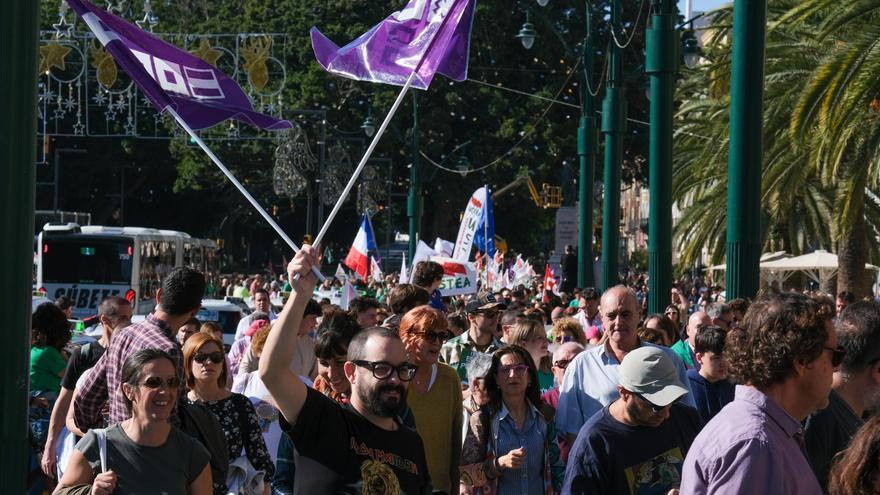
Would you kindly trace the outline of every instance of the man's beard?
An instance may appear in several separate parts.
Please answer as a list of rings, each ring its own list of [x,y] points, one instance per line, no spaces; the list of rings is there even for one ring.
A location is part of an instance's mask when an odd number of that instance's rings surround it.
[[[375,386],[372,390],[359,387],[357,389],[358,396],[365,409],[370,413],[378,417],[392,418],[400,415],[406,407],[406,401],[407,389],[401,384],[384,384]],[[399,399],[391,397],[386,399],[381,398],[383,393],[394,391],[399,392]]]

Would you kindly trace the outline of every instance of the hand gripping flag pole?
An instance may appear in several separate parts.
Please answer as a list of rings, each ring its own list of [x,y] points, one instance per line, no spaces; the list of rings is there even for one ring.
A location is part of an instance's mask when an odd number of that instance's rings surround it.
[[[211,127],[229,118],[246,122],[268,130],[289,128],[291,123],[254,111],[249,99],[233,80],[206,62],[160,39],[93,5],[87,0],[68,0],[68,4],[83,20],[105,48],[128,74],[160,113],[168,111],[286,243],[297,253],[299,248],[222,163],[193,130]],[[324,279],[316,269],[312,269],[319,279]]]
[[[387,53],[387,49],[393,46],[400,49],[401,59],[413,55],[412,50],[418,50],[419,43],[399,47],[399,36],[393,36],[395,28],[405,23],[410,23],[427,32],[425,20],[439,10],[448,9],[437,30],[432,36],[414,69],[410,72],[399,94],[315,239],[315,245],[320,243],[362,171],[410,87],[426,89],[435,72],[445,73],[458,80],[466,79],[467,55],[474,0],[433,0],[429,2],[422,0],[411,1],[403,10],[396,13],[341,50],[313,28],[312,33],[313,46],[318,60],[327,70],[350,78],[395,84],[399,84],[402,64],[372,59],[376,52]],[[441,53],[431,58],[432,50],[441,38],[445,44]],[[367,61],[358,60],[352,61],[346,57],[365,56]],[[339,64],[346,70],[338,69],[333,65],[337,59],[346,63]],[[365,72],[351,71],[352,67],[369,68]],[[448,57],[449,53],[464,59],[451,61]],[[449,23],[454,17],[457,23],[453,28],[447,29]],[[425,62],[430,62],[424,74],[420,73]],[[352,46],[359,46],[358,50],[351,50]]]

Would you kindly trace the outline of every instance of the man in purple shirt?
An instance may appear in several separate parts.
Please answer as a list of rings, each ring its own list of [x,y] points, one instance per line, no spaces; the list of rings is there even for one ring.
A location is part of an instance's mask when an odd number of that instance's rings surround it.
[[[202,273],[187,267],[178,267],[168,272],[156,294],[157,305],[153,314],[147,316],[145,321],[125,328],[114,335],[109,348],[97,362],[82,386],[78,387],[74,400],[74,422],[84,432],[89,429],[103,426],[102,410],[105,403],[109,404],[108,426],[129,418],[121,388],[121,375],[122,365],[129,356],[140,350],[156,348],[167,352],[175,359],[179,377],[183,377],[181,348],[174,338],[178,329],[200,310],[202,296],[205,292],[206,282]]]
[[[684,462],[681,494],[724,494],[763,493],[779,495],[818,495],[822,492],[804,453],[802,421],[813,411],[827,406],[833,373],[843,359],[843,352],[838,346],[832,318],[819,303],[804,295],[790,292],[757,301],[749,309],[742,324],[728,334],[725,350],[732,378],[738,383],[734,400],[711,420],[696,438]]]

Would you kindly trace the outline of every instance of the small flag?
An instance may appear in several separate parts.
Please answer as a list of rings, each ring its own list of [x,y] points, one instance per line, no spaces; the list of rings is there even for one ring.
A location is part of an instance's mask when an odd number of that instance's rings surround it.
[[[348,279],[346,279],[343,286],[341,295],[340,300],[340,308],[343,310],[348,310],[351,302],[358,297],[358,294]]]
[[[414,269],[418,262],[430,260],[432,256],[436,256],[436,252],[432,248],[422,241],[420,240],[417,245],[415,254],[414,255],[411,266]]]
[[[411,85],[416,88],[427,89],[436,73],[440,73],[456,81],[464,81],[467,77],[470,35],[476,0],[410,0],[403,9],[393,14],[347,45],[341,48],[326,37],[315,26],[311,30],[311,39],[314,52],[319,63],[330,72],[348,78],[403,86],[418,65],[423,60]]]
[[[476,228],[473,241],[474,246],[482,252],[487,253],[491,256],[496,255],[495,238],[495,229],[493,204],[491,192],[488,186],[485,186],[485,200],[480,215],[479,223]]]
[[[370,267],[368,255],[370,249],[376,250],[375,238],[367,215],[365,213],[362,218],[362,222],[347,256],[343,263],[352,270],[359,275],[361,279],[366,280],[368,276]]]
[[[87,0],[68,0],[68,4],[85,22],[100,42],[140,88],[160,113],[171,107],[193,129],[202,129],[210,127],[230,118],[246,122],[265,129],[276,129],[291,128],[291,123],[254,111],[249,99],[242,89],[229,77],[203,60],[172,45],[93,5]]]
[[[381,269],[375,258],[371,256],[370,259],[370,271],[371,276],[375,282],[380,283],[383,281],[383,274]]]
[[[341,280],[346,280],[348,277],[341,264],[337,264],[337,269],[334,275],[336,279]]]
[[[549,264],[548,263],[545,267],[544,282],[543,287],[544,291],[556,292],[557,283],[555,278],[554,273]]]
[[[399,276],[398,281],[399,284],[408,283],[409,279],[409,276],[407,268],[406,259],[406,255],[405,251],[402,255],[402,262]]]
[[[438,237],[435,239],[434,248],[435,253],[436,252],[435,256],[451,257],[455,248],[455,244],[451,242],[442,239]]]

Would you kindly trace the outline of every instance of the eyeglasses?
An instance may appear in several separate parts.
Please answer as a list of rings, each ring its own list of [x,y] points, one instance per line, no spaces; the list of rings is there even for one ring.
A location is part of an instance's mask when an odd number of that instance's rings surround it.
[[[143,382],[143,386],[152,389],[156,389],[161,387],[165,385],[170,389],[175,389],[179,388],[181,384],[181,380],[176,376],[169,377],[165,379],[161,377],[157,376],[150,376]]]
[[[557,368],[562,370],[566,369],[569,364],[570,364],[571,360],[567,360],[563,359],[564,360],[559,360],[553,363],[553,366]]]
[[[374,377],[379,380],[383,380],[389,378],[395,371],[400,380],[406,382],[410,381],[414,376],[418,367],[406,362],[396,367],[384,361],[371,362],[363,360],[353,360],[352,363],[358,366],[370,369]]]
[[[832,366],[836,367],[840,366],[846,354],[845,350],[841,345],[836,348],[832,348],[827,346],[823,346],[823,349],[828,350],[832,352],[831,359]]]
[[[192,359],[196,362],[202,364],[209,360],[213,363],[217,364],[221,363],[224,359],[223,353],[219,351],[215,351],[207,354],[203,353],[196,353]]]
[[[662,411],[672,404],[665,406],[661,406],[657,405],[646,399],[643,395],[634,393],[631,395],[634,395],[647,404],[653,413],[658,413]]]
[[[442,344],[452,336],[449,332],[425,332],[420,334],[424,339],[430,342],[438,343]]]
[[[498,367],[498,373],[503,376],[509,376],[511,371],[516,375],[523,375],[529,370],[529,366],[525,364],[517,364],[513,365],[503,365]]]
[[[566,343],[574,340],[573,336],[567,335],[563,335],[565,336],[556,336],[553,340],[557,343]]]

